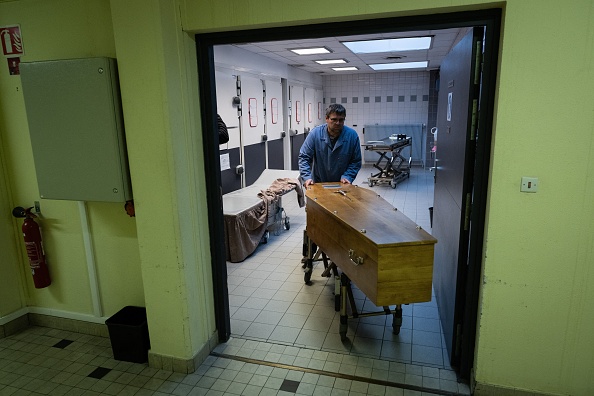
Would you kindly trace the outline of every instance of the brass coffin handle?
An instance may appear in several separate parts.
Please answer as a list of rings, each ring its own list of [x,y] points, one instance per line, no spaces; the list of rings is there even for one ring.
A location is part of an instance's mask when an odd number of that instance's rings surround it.
[[[356,257],[353,249],[349,249],[348,254],[349,257],[352,263],[357,266],[363,264],[363,257]]]

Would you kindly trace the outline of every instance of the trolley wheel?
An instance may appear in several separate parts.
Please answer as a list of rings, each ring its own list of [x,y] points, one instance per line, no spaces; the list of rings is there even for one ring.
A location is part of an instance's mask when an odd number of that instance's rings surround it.
[[[341,323],[339,328],[339,332],[341,339],[341,341],[346,341],[347,339],[347,335],[346,337],[348,325],[347,324],[343,324]]]
[[[313,270],[313,266],[311,258],[306,261],[305,267],[304,280],[305,284],[310,285],[311,285],[311,278]]]
[[[269,236],[269,231],[266,231],[262,237],[260,243],[263,244],[267,244]]]
[[[290,222],[288,218],[286,218],[285,221],[285,229],[288,230],[290,229]]]
[[[395,189],[397,185],[397,183],[393,181],[392,182],[391,180],[390,185],[392,188],[393,189]]]
[[[369,187],[373,187],[374,183],[371,179],[368,179],[368,183]]]
[[[393,334],[398,335],[400,332],[401,327],[402,323],[402,310],[401,306],[397,306],[395,311],[393,315],[393,325],[392,323],[393,330]]]

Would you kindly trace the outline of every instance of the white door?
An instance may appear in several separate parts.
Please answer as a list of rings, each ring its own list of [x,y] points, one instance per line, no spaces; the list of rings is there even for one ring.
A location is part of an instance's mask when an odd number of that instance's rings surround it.
[[[325,122],[325,107],[323,101],[323,91],[319,89],[315,89],[315,100],[314,104],[315,108],[315,126],[319,125]]]
[[[305,88],[304,91],[304,131],[306,134],[315,126],[317,121],[317,117],[316,94],[316,90],[313,88]]]
[[[278,169],[284,169],[283,141],[283,123],[285,115],[282,99],[282,88],[281,79],[276,80],[265,80],[265,102],[266,128],[267,140],[266,144],[267,148],[267,168]]]
[[[304,141],[304,127],[305,123],[304,118],[304,90],[302,86],[294,85],[289,85],[289,103],[291,111],[290,124],[291,154],[291,170],[298,170],[298,156],[300,148]]]
[[[244,74],[240,75],[241,83],[241,102],[242,106],[241,125],[241,132],[243,145],[244,171],[245,175],[244,179],[244,186],[252,185],[266,167],[266,143],[267,138],[265,128],[266,123],[264,115],[264,86],[263,81],[259,78]]]
[[[237,80],[238,77],[235,70],[224,68],[215,69],[217,112],[221,117],[227,127],[229,135],[229,142],[219,146],[219,157],[221,165],[221,181],[223,194],[243,187],[243,175],[236,172],[236,168],[243,163],[243,152],[242,139],[239,124],[239,114],[240,104],[234,102],[234,98],[238,97]],[[218,135],[218,130],[208,132]]]
[[[216,85],[217,111],[227,126],[229,133],[229,142],[220,146],[221,150],[231,149],[240,147],[241,143],[239,129],[238,106],[233,104],[233,98],[237,96],[237,75],[230,69],[217,69],[215,73]]]

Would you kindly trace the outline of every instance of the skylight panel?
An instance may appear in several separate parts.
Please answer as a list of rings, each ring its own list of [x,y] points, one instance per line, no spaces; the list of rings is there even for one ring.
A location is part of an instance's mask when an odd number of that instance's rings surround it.
[[[341,42],[354,53],[372,53],[393,52],[397,52],[430,49],[432,37],[413,37],[411,38],[406,38],[384,39],[359,41]]]
[[[423,61],[419,62],[402,62],[394,63],[372,64],[368,65],[374,70],[392,70],[405,69],[422,68],[426,68],[428,65],[428,61]]]

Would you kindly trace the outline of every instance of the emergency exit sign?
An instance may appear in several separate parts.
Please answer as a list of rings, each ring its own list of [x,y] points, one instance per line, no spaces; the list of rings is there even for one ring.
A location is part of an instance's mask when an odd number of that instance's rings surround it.
[[[7,57],[21,57],[24,53],[23,43],[20,29],[20,25],[12,25],[10,26],[6,26],[0,27],[0,40],[2,44],[3,54]]]

